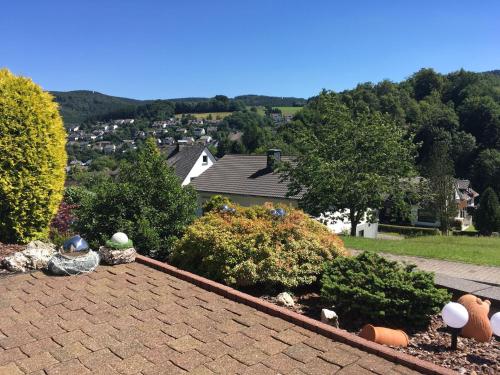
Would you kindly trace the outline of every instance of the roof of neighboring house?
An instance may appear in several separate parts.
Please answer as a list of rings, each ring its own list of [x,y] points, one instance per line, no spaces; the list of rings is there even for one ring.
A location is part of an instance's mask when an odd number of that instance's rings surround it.
[[[197,191],[201,191],[225,194],[231,194],[279,198],[300,199],[303,195],[303,193],[290,197],[285,197],[288,190],[286,182],[280,182],[280,175],[267,168],[267,155],[236,155],[228,154],[217,161],[213,166],[198,177],[192,180],[192,184]],[[294,158],[284,156],[280,160],[291,162]]]
[[[459,195],[461,199],[474,198],[480,195],[470,187],[470,180],[456,179],[456,183]]]
[[[174,168],[176,175],[183,181],[192,169],[201,154],[206,148],[203,144],[195,144],[193,145],[183,145],[179,148],[177,145],[167,146],[166,148],[167,162],[170,166]]]

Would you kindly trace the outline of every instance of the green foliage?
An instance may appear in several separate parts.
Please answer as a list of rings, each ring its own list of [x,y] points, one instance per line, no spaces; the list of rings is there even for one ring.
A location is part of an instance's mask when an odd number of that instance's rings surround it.
[[[500,205],[496,194],[492,188],[487,188],[482,194],[479,206],[476,211],[473,217],[474,225],[481,235],[490,235],[494,232],[500,232]]]
[[[56,213],[62,198],[65,177],[66,155],[65,146],[66,136],[58,108],[51,95],[27,78],[15,76],[6,69],[1,69],[0,75],[0,242],[12,243],[17,242],[24,243],[34,239],[48,238],[50,221]]]
[[[485,149],[479,154],[473,166],[473,173],[472,180],[474,184],[473,186],[477,187],[478,191],[483,192],[488,187],[493,188],[498,196],[500,195],[500,150],[494,149]]]
[[[137,158],[130,164],[124,164],[115,181],[109,180],[100,181],[92,187],[93,194],[85,198],[76,211],[77,219],[76,228],[84,238],[90,241],[94,247],[105,242],[117,231],[125,232],[134,241],[136,248],[140,253],[160,259],[164,259],[170,251],[172,245],[182,234],[185,228],[194,218],[196,207],[196,194],[191,187],[182,187],[174,172],[160,154],[153,140],[148,140],[136,156]]]
[[[415,145],[405,135],[405,131],[397,126],[391,119],[377,112],[372,112],[361,109],[356,112],[351,111],[344,104],[340,103],[335,93],[323,92],[317,100],[314,110],[318,113],[311,122],[307,121],[295,130],[295,140],[301,152],[294,164],[285,164],[282,170],[289,183],[288,195],[295,195],[305,190],[300,206],[315,216],[327,212],[342,211],[352,224],[351,234],[355,234],[357,225],[368,210],[381,208],[389,195],[395,200],[404,193],[403,184],[414,172],[414,158],[416,151]]]
[[[314,283],[322,271],[323,263],[345,253],[342,241],[323,225],[309,217],[301,211],[284,205],[286,216],[279,218],[271,214],[272,205],[268,204],[263,206],[255,206],[247,208],[231,205],[235,212],[225,212],[218,210],[210,211],[187,228],[185,235],[177,242],[170,258],[173,264],[211,279],[235,286],[262,286],[268,288],[292,288]]]
[[[434,284],[434,274],[417,270],[412,266],[406,266],[388,260],[374,253],[365,252],[355,257],[340,257],[334,260],[326,266],[322,281],[321,295],[328,303],[332,304],[339,315],[359,318],[361,324],[369,323],[392,327],[416,329],[424,328],[428,325],[431,315],[438,313],[442,307],[451,297],[446,290],[436,288]]]
[[[118,243],[111,240],[106,241],[106,247],[113,249],[119,250],[128,249],[133,247],[133,241],[129,239],[126,243],[122,244],[123,243]]]
[[[64,202],[71,205],[78,205],[85,199],[92,196],[93,194],[91,191],[82,186],[70,186],[64,189]]]
[[[379,231],[381,232],[398,233],[410,237],[429,235],[439,235],[440,233],[438,229],[434,228],[415,227],[409,226],[403,226],[384,224],[379,223],[378,226]]]
[[[202,208],[204,213],[205,213],[216,210],[220,210],[221,207],[225,205],[230,206],[232,202],[231,201],[230,199],[224,196],[220,195],[214,195],[208,200],[204,203]]]

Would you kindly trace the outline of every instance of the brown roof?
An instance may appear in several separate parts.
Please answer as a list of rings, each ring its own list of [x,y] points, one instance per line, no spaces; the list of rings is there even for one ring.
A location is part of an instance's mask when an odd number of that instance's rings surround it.
[[[100,266],[94,273],[69,277],[56,277],[37,272],[0,278],[1,305],[0,328],[0,374],[159,374],[272,374],[283,373],[332,374],[344,368],[340,373],[361,374],[390,373],[416,373],[400,365],[327,338],[281,319],[236,302],[144,265],[134,263],[112,267]]]
[[[288,190],[286,182],[280,182],[280,174],[274,172],[267,168],[267,155],[238,155],[228,154],[217,161],[213,166],[198,177],[193,180],[192,184],[197,191],[225,194],[231,194],[279,198],[287,198],[286,194]],[[294,158],[285,156],[280,159],[285,162],[292,162]],[[290,197],[290,199],[300,199],[304,193]]]

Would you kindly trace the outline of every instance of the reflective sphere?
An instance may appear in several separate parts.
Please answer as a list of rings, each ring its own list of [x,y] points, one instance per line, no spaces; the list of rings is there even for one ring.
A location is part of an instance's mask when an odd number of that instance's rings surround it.
[[[492,316],[490,320],[490,324],[494,334],[495,335],[500,337],[500,312],[497,312]]]
[[[446,325],[453,328],[460,328],[464,327],[467,323],[469,319],[469,315],[465,307],[458,303],[450,302],[444,306],[441,313],[443,319]]]
[[[70,238],[63,243],[63,251],[62,253],[66,255],[78,255],[86,253],[89,251],[89,246],[87,242],[82,238],[78,235],[75,236]]]
[[[129,240],[128,236],[125,233],[121,232],[117,232],[112,236],[111,241],[120,244],[126,244]]]

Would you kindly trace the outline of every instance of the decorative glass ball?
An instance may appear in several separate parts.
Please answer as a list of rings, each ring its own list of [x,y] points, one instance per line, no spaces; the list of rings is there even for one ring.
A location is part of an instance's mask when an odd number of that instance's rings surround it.
[[[117,232],[111,237],[111,241],[120,244],[126,244],[129,240],[128,236],[125,233],[121,232]]]
[[[469,319],[469,315],[465,307],[458,303],[454,302],[450,302],[444,306],[441,313],[443,319],[446,325],[453,328],[460,328],[464,327],[467,323]]]
[[[65,255],[77,256],[85,254],[89,251],[89,246],[87,242],[82,238],[78,235],[77,235],[70,238],[63,243],[62,251],[61,253]]]
[[[498,313],[493,314],[491,318],[490,319],[490,324],[494,334],[495,335],[500,337],[500,312],[496,312]]]

